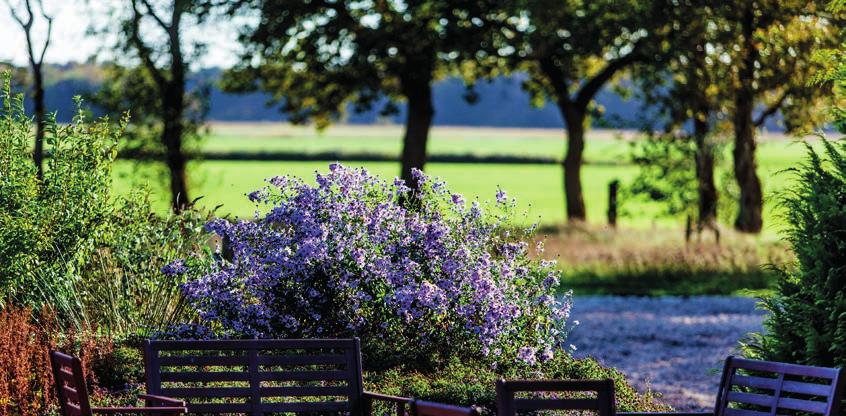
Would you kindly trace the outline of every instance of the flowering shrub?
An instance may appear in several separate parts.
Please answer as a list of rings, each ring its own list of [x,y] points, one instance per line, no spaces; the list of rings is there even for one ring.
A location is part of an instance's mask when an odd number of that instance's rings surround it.
[[[530,259],[527,244],[512,237],[507,224],[514,202],[499,190],[490,215],[478,202],[467,203],[460,195],[450,193],[444,183],[415,172],[422,189],[412,192],[399,178],[389,183],[361,169],[350,169],[334,163],[328,173],[316,175],[316,187],[287,176],[271,178],[268,186],[249,195],[250,200],[269,209],[251,221],[212,220],[206,227],[223,241],[223,257],[210,272],[185,284],[184,294],[200,314],[203,334],[227,337],[362,337],[366,356],[377,357],[380,362],[430,364],[448,357],[480,358],[495,363],[531,365],[551,359],[564,345],[571,302],[569,294],[555,297],[560,276],[553,262]],[[179,260],[162,271],[183,274],[188,268]]]

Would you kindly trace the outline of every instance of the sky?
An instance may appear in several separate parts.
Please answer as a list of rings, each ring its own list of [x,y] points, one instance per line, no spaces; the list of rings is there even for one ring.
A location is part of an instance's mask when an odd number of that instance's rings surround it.
[[[45,61],[51,63],[81,62],[98,53],[100,60],[109,59],[108,46],[113,42],[109,38],[91,36],[86,34],[93,20],[99,23],[107,22],[106,12],[110,7],[125,6],[127,0],[44,0],[45,11],[54,17],[52,41],[45,56]],[[226,67],[236,62],[239,49],[236,26],[218,22],[201,30],[189,30],[189,36],[202,39],[209,44],[208,53],[196,64],[194,69],[217,66]],[[28,61],[25,38],[22,29],[12,17],[7,2],[22,12],[18,14],[25,18],[22,6],[23,0],[0,0],[0,62],[12,62],[17,65],[26,65]],[[40,51],[47,25],[39,18],[33,30],[36,41],[36,50]]]

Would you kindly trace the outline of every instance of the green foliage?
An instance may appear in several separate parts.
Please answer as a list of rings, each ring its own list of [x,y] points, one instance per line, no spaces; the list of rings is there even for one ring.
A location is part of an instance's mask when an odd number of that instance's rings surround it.
[[[534,104],[541,105],[548,99],[563,107],[575,106],[579,111],[584,111],[600,88],[626,66],[651,58],[661,45],[660,37],[664,20],[661,1],[579,1],[532,0],[513,3],[519,6],[509,11],[513,16],[497,41],[502,43],[500,50],[512,52],[503,54],[513,70],[526,71],[531,75],[524,85]],[[595,116],[601,115],[602,108],[594,106],[591,112]],[[528,18],[528,24],[521,22],[517,16]]]
[[[498,369],[490,369],[482,363],[454,361],[443,370],[435,374],[428,374],[404,370],[399,368],[378,372],[369,372],[364,375],[366,389],[378,392],[466,406],[476,405],[483,408],[483,413],[487,415],[495,414],[496,395],[495,390],[495,382],[500,379],[601,379],[610,378],[615,381],[617,411],[668,411],[668,407],[662,404],[649,392],[641,394],[628,384],[623,374],[612,368],[604,367],[592,358],[578,359],[562,354],[544,364],[540,370],[534,369],[530,371],[524,368]]]
[[[44,292],[39,276],[45,273],[64,278],[78,274],[79,268],[93,249],[105,217],[110,214],[111,208],[107,203],[111,184],[111,168],[120,131],[114,129],[106,122],[88,123],[81,110],[70,125],[58,126],[52,117],[46,124],[45,148],[50,154],[42,181],[37,178],[30,151],[33,123],[24,113],[22,95],[11,96],[10,80],[5,76],[2,97],[4,104],[0,121],[0,208],[0,299],[11,300],[26,305],[52,295]]]
[[[819,72],[812,80],[815,84],[832,86],[833,100],[831,111],[832,121],[835,127],[842,133],[846,133],[846,39],[846,29],[841,28],[838,34],[841,43],[838,48],[830,48],[817,51],[815,61],[823,67],[823,71]],[[828,11],[837,17],[842,18],[846,15],[846,2],[839,0],[833,0],[828,7]]]
[[[669,134],[663,135],[649,135],[646,139],[633,143],[633,162],[640,167],[638,174],[626,188],[627,200],[643,200],[659,204],[662,210],[656,214],[677,218],[695,214],[698,200],[695,157],[697,150],[694,143],[685,135],[680,136]],[[634,215],[629,209],[623,214]]]
[[[476,51],[490,29],[479,17],[496,6],[496,2],[463,1],[377,2],[365,7],[358,1],[341,1],[328,6],[294,0],[243,1],[261,14],[260,24],[241,39],[247,51],[241,64],[227,73],[223,83],[225,89],[239,91],[260,89],[269,93],[294,122],[315,121],[320,128],[342,117],[349,103],[356,112],[377,108],[385,115],[396,113],[398,101],[427,100],[431,83],[451,71],[458,72],[469,80],[485,72],[484,58],[495,59],[489,55],[477,56]]]
[[[796,266],[782,269],[777,293],[763,301],[763,307],[772,313],[764,323],[766,332],[753,337],[747,347],[749,355],[758,358],[830,367],[846,367],[846,143],[825,141],[825,153],[821,154],[808,145],[808,160],[794,171],[798,177],[797,187],[786,195],[782,203],[789,223],[785,235],[797,257]]]
[[[107,114],[129,114],[132,120],[126,127],[120,145],[122,153],[162,155],[166,150],[161,138],[163,127],[162,121],[163,101],[158,86],[148,70],[141,66],[125,66],[113,63],[103,66],[103,82],[96,92],[85,97]],[[183,146],[187,151],[199,145],[201,128],[209,108],[210,85],[200,79],[199,86],[186,92],[182,123],[183,129]]]
[[[163,218],[154,214],[145,192],[141,191],[117,198],[111,195],[113,162],[122,132],[106,119],[90,122],[81,109],[70,125],[58,126],[53,119],[47,122],[45,148],[48,156],[43,179],[37,177],[30,151],[33,122],[24,114],[22,97],[9,94],[10,84],[7,76],[3,97],[4,104],[0,119],[0,275],[0,303],[53,309],[61,323],[79,330],[97,329],[119,334],[148,334],[174,321],[187,319],[183,311],[178,279],[162,275],[160,270],[166,259],[198,250],[205,246],[199,231],[206,218],[195,211]]]

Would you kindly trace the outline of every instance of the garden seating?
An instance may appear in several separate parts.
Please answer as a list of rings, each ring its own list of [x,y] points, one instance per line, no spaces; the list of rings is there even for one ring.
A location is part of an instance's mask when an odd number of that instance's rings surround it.
[[[813,414],[825,416],[838,416],[846,384],[846,369],[827,368],[745,359],[729,356],[725,362],[720,386],[718,390],[714,412],[682,413],[672,413],[672,415],[757,416],[768,416],[794,413]],[[620,413],[620,415],[657,415],[663,413]]]
[[[166,395],[186,399],[188,413],[240,413],[254,415],[281,412],[308,413],[349,413],[353,415],[370,415],[373,401],[385,402],[396,407],[397,414],[403,414],[410,399],[363,391],[361,359],[359,339],[210,340],[157,340],[145,342],[146,390],[153,394]]]
[[[50,351],[50,357],[57,394],[60,404],[60,411],[63,416],[90,416],[96,414],[132,414],[171,415],[186,413],[186,409],[184,401],[148,394],[138,396],[148,402],[149,407],[92,407],[90,403],[81,362],[78,358],[55,351]]]
[[[515,416],[521,412],[530,412],[542,410],[593,410],[600,416],[615,416],[614,385],[613,379],[601,380],[499,380],[496,385],[496,389],[498,416]],[[580,398],[555,398],[523,398],[517,397],[519,393],[558,393],[560,392],[573,393],[592,392],[594,397]]]
[[[411,405],[412,411],[412,416],[480,416],[480,411],[474,407],[463,407],[419,400],[414,400]]]

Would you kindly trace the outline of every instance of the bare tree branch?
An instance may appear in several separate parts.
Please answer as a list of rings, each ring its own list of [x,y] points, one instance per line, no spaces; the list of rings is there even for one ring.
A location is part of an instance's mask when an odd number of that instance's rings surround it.
[[[170,32],[170,26],[161,18],[157,15],[153,7],[148,0],[141,0],[142,4],[144,5],[147,10],[147,15],[154,19],[161,28],[167,32]]]
[[[152,58],[152,50],[143,41],[140,36],[140,26],[142,14],[138,7],[137,0],[131,0],[132,14],[130,21],[129,39],[132,44],[134,44],[140,58],[145,67],[150,73],[159,88],[164,89],[167,83],[166,79],[154,62]]]
[[[43,0],[39,0],[38,2],[40,10],[42,17],[46,20],[47,24],[47,33],[45,41],[39,57],[39,65],[43,63],[46,52],[50,44],[52,33],[53,21],[53,17],[48,15],[45,11],[43,4]]]

